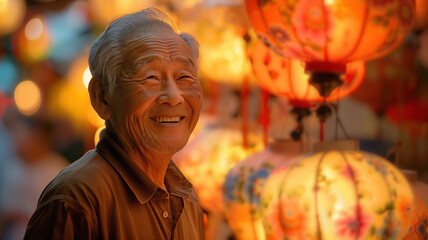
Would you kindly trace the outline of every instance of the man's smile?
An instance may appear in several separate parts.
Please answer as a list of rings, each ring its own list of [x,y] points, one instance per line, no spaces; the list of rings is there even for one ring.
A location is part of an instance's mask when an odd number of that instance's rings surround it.
[[[150,119],[156,122],[166,124],[172,124],[177,123],[183,119],[184,119],[184,116],[178,116],[174,117],[150,117]]]

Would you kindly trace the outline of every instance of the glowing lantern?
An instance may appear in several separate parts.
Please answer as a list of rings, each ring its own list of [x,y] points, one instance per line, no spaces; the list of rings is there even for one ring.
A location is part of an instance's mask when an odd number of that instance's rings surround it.
[[[399,45],[409,30],[415,13],[415,0],[286,0],[273,1],[269,0],[246,0],[247,11],[252,25],[262,41],[276,52],[286,57],[296,58],[306,62],[305,70],[311,74],[310,81],[320,92],[324,96],[328,96],[330,91],[341,84],[339,75],[345,73],[347,62],[373,59],[384,55]]]
[[[57,81],[50,89],[49,100],[49,107],[52,112],[60,116],[66,117],[71,120],[75,128],[78,132],[82,132],[88,127],[88,123],[97,128],[104,126],[104,120],[102,120],[91,106],[88,92],[86,85],[90,80],[91,76],[90,72],[86,71],[88,67],[87,59],[88,59],[87,55],[83,55],[74,62],[70,68],[66,79]]]
[[[240,87],[244,78],[248,77],[251,72],[251,66],[246,51],[246,42],[243,37],[246,29],[249,25],[248,19],[245,18],[245,11],[243,6],[200,6],[195,8],[182,17],[182,27],[183,31],[188,32],[196,36],[200,44],[200,53],[201,57],[200,68],[200,73],[204,76],[215,81],[226,83]]]
[[[249,149],[243,148],[241,131],[236,126],[232,127],[207,126],[194,136],[192,141],[179,152],[173,158],[183,173],[192,183],[199,197],[202,207],[210,212],[223,212],[223,201],[222,186],[225,180],[226,175],[231,168],[237,163],[254,153],[263,149],[263,144],[261,136],[249,133]]]
[[[36,113],[39,109],[41,105],[41,93],[39,88],[34,82],[27,80],[18,84],[14,92],[14,99],[17,107],[20,112],[25,115],[32,115]]]
[[[48,54],[51,47],[51,39],[50,35],[45,18],[41,16],[35,16],[28,21],[25,26],[22,30],[18,32],[17,47],[16,45],[17,54],[22,61],[27,63],[31,63],[35,62],[40,61],[48,57]]]
[[[417,180],[417,172],[412,170],[406,170],[402,169],[401,171],[406,177],[409,182],[414,194],[415,200],[415,209],[414,213],[415,213],[411,228],[408,234],[403,238],[404,240],[419,239],[428,239],[428,185],[425,184]]]
[[[132,13],[145,8],[155,6],[156,1],[148,0],[143,1],[127,0],[89,0],[90,9],[93,14],[96,21],[102,25],[107,25],[111,21],[116,18],[126,14]]]
[[[292,158],[303,153],[303,146],[301,142],[278,141],[269,143],[268,147],[265,151],[254,154],[242,161],[236,164],[228,173],[224,184],[225,215],[230,227],[234,233],[234,235],[237,239],[246,240],[256,239],[259,240],[265,239],[265,234],[262,222],[262,209],[260,197],[266,179],[275,169],[285,167],[293,163]]]
[[[26,8],[25,1],[23,0],[1,0],[0,3],[0,35],[5,35],[11,33],[17,29],[24,19]]]
[[[259,85],[271,93],[278,96],[282,96],[287,98],[296,105],[303,104],[307,105],[307,102],[334,101],[342,98],[348,95],[352,92],[359,86],[363,79],[365,74],[365,66],[364,62],[356,62],[348,63],[346,75],[342,77],[343,84],[337,88],[326,98],[320,95],[316,88],[309,84],[309,75],[305,73],[304,67],[304,63],[298,60],[285,58],[278,55],[259,40],[254,45],[251,56],[254,75],[256,76],[256,80]]]
[[[409,230],[414,212],[414,200],[412,190],[406,179],[398,169],[386,160],[377,155],[361,151],[334,150],[309,154],[296,159],[296,163],[282,172],[281,180],[278,184],[278,174],[275,180],[276,189],[262,192],[262,200],[267,202],[264,213],[266,233],[271,233],[279,239],[401,239]],[[266,186],[275,186],[269,183],[270,178],[267,179]]]
[[[416,4],[416,14],[415,19],[413,23],[413,28],[417,30],[426,28],[428,25],[428,1],[424,0],[415,0]]]

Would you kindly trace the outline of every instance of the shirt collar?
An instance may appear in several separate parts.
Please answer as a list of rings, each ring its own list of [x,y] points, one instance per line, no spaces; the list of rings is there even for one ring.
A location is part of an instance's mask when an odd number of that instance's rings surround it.
[[[106,129],[101,132],[101,136],[96,148],[97,153],[101,155],[118,173],[130,189],[141,204],[148,202],[155,194],[159,187],[132,161],[120,145],[117,138],[111,130]],[[180,197],[189,197],[189,200],[198,201],[193,193],[193,186],[184,176],[172,160],[168,165],[165,177],[165,184],[170,194]]]

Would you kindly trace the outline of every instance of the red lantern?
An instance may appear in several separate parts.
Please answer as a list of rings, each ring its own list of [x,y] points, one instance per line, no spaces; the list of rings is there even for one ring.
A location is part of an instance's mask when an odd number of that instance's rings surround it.
[[[373,59],[386,54],[399,45],[409,30],[415,14],[415,0],[409,0],[286,0],[245,0],[250,20],[260,39],[268,46],[281,55],[300,59],[306,62],[305,70],[311,73],[310,82],[314,84],[323,96],[328,96],[333,89],[341,84],[339,74],[344,74],[346,69],[345,64],[352,61]]]
[[[272,50],[264,45],[261,41],[257,41],[254,46],[251,56],[253,71],[256,77],[257,83],[263,88],[275,95],[288,98],[293,104],[298,106],[305,105],[309,102],[334,101],[342,98],[348,95],[356,89],[361,83],[365,74],[365,66],[364,62],[353,62],[347,64],[347,72],[342,78],[343,83],[341,87],[337,88],[326,98],[320,95],[314,86],[309,84],[309,75],[305,73],[303,62],[295,59],[290,59],[282,57],[277,54]]]

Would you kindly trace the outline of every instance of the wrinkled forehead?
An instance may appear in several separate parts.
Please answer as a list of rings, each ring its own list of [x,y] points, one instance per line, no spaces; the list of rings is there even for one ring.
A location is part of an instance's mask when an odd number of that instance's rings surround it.
[[[155,57],[159,57],[169,59],[172,61],[177,61],[186,62],[196,68],[196,64],[194,61],[190,48],[180,36],[171,30],[158,30],[143,34],[137,34],[127,42],[123,49],[124,63],[129,67],[133,68],[133,70],[137,70],[141,65]]]

